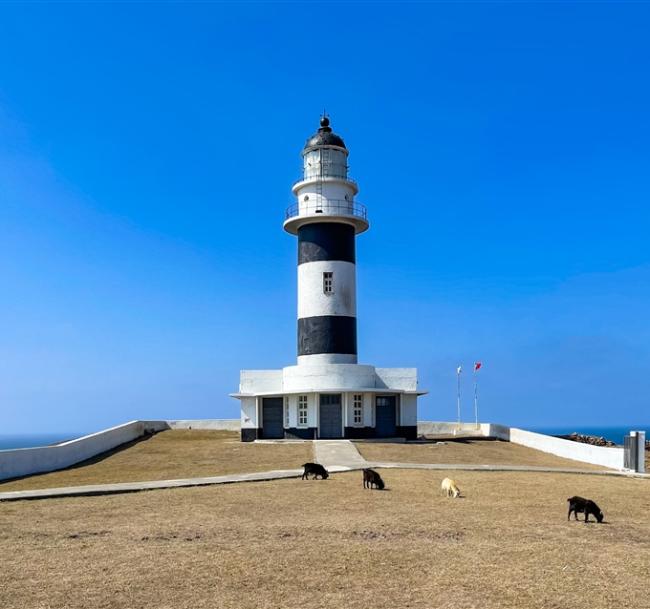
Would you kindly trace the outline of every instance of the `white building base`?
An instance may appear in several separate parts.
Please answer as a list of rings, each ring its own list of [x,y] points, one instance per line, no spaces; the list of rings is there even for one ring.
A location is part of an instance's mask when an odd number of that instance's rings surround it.
[[[243,442],[262,438],[294,438],[311,439],[395,437],[417,438],[417,397],[427,392],[417,390],[417,370],[413,368],[376,368],[370,365],[319,363],[311,365],[302,364],[277,370],[241,370],[239,392],[231,395],[241,401],[241,435]]]

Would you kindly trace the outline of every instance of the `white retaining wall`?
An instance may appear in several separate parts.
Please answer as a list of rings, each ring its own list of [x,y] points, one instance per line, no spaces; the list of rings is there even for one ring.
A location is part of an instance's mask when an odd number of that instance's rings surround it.
[[[562,457],[619,470],[624,470],[624,449],[616,447],[601,447],[559,438],[515,428],[511,428],[503,425],[489,424],[489,430],[487,435],[508,441]]]
[[[223,430],[240,432],[241,427],[241,423],[240,419],[197,419],[195,420],[173,420],[165,421],[169,429],[181,429],[204,430]]]
[[[166,423],[161,421],[133,421],[118,426],[70,441],[51,446],[0,451],[0,480],[61,469],[80,462],[139,438],[148,431],[158,431],[166,428]]]
[[[121,445],[132,441],[148,433],[172,429],[223,429],[239,431],[240,425],[239,420],[211,420],[151,421],[134,421],[59,444],[44,447],[0,450],[0,480],[53,471],[65,468],[113,449]]]
[[[488,428],[486,424],[479,424],[478,430],[474,423],[462,423],[460,424],[452,422],[417,421],[418,435],[453,435],[459,432],[465,434],[472,434],[482,436],[487,436]]]
[[[563,439],[551,436],[497,424],[481,423],[478,430],[474,423],[462,423],[459,428],[458,423],[444,422],[418,421],[418,435],[448,435],[458,432],[497,438],[565,458],[619,470],[624,470],[624,449],[616,447],[599,447]]]

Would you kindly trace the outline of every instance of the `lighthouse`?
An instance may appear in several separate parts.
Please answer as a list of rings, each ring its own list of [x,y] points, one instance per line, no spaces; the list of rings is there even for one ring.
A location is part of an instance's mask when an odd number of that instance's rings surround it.
[[[323,116],[317,133],[308,139],[303,149],[303,174],[292,190],[298,201],[286,211],[284,229],[298,237],[298,364],[308,365],[321,363],[344,364],[357,364],[356,289],[356,273],[355,244],[356,236],[369,228],[365,206],[355,201],[358,190],[356,183],[348,177],[348,151],[342,139],[331,130],[329,118]]]
[[[417,397],[426,393],[417,388],[417,370],[413,368],[379,368],[358,363],[356,303],[356,236],[369,229],[366,207],[357,201],[358,185],[348,174],[348,150],[342,138],[333,131],[328,116],[322,116],[317,131],[308,138],[302,150],[302,174],[291,189],[296,201],[285,210],[283,229],[297,238],[297,363],[279,370],[241,370],[239,391],[230,395],[241,401],[241,440],[290,438],[317,439],[395,437],[414,439],[417,434]]]

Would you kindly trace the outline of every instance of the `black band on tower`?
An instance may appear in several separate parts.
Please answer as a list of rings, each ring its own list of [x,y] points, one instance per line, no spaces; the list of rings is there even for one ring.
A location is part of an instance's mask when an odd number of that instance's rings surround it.
[[[298,264],[317,261],[345,261],[355,263],[355,228],[348,224],[329,222],[319,222],[301,226],[298,230]]]
[[[356,323],[356,317],[340,316],[317,316],[298,319],[298,355],[331,354],[357,354]]]

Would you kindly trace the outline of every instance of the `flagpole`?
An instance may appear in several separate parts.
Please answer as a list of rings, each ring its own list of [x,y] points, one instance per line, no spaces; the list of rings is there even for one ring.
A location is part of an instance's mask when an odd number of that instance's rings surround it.
[[[480,428],[479,427],[478,416],[478,402],[477,379],[477,369],[475,363],[473,372],[474,378],[474,401],[475,419],[476,429]]]
[[[461,423],[461,399],[460,378],[461,368],[460,365],[457,369],[457,417],[458,429],[460,429]]]

